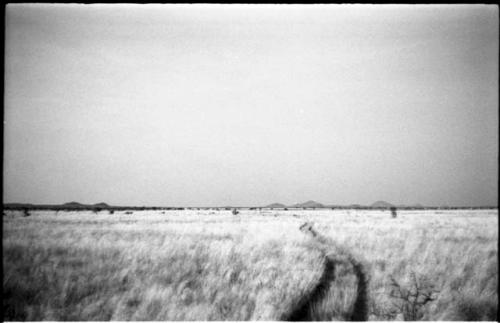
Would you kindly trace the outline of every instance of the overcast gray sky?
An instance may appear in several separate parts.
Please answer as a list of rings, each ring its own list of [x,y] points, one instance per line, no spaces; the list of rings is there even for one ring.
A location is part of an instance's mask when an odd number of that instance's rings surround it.
[[[263,205],[275,202],[290,204],[311,199],[327,204],[370,204],[380,199],[397,204],[454,205],[497,205],[498,185],[498,7],[482,5],[400,6],[321,5],[305,6],[277,5],[11,5],[6,10],[4,149],[4,202],[59,203],[78,201],[84,203],[105,202],[116,205],[202,206],[225,205]]]

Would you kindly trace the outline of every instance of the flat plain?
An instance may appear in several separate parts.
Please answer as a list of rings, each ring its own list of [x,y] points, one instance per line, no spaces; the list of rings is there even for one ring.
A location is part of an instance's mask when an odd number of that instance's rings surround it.
[[[421,320],[497,320],[498,293],[498,210],[399,210],[397,218],[392,218],[388,210],[265,210],[241,210],[236,216],[228,210],[195,210],[114,212],[66,211],[30,211],[29,217],[18,211],[3,211],[4,320],[55,321],[157,320],[164,321],[189,320],[277,320],[292,309],[297,300],[315,284],[321,275],[322,254],[311,246],[310,237],[298,229],[304,222],[312,223],[316,230],[346,248],[362,261],[369,279],[369,320],[408,320],[407,306],[411,299],[404,300],[395,293],[396,286],[402,291],[415,289],[433,294],[432,300],[417,306],[418,314],[410,319]]]

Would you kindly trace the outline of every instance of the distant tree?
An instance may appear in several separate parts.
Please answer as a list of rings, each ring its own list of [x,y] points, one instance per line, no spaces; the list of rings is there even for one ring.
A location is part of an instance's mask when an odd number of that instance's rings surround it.
[[[392,217],[392,218],[396,218],[397,216],[397,208],[393,206],[393,207],[390,208],[391,213]]]

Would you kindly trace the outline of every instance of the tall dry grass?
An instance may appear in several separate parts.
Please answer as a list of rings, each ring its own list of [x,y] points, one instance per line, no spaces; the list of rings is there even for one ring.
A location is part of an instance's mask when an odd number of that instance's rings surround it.
[[[394,312],[394,300],[389,296],[391,277],[404,286],[412,272],[432,282],[439,291],[437,299],[422,309],[422,320],[497,320],[498,256],[498,210],[439,211],[400,211],[394,220],[388,212],[370,211],[242,211],[235,216],[229,211],[187,211],[143,211],[130,214],[120,211],[110,213],[32,211],[30,217],[23,217],[21,213],[9,212],[3,218],[4,320],[278,320],[305,293],[310,290],[322,275],[322,253],[311,246],[311,242],[298,228],[305,221],[314,222],[316,228],[331,239],[364,258],[369,279],[370,320],[402,319],[401,315]]]

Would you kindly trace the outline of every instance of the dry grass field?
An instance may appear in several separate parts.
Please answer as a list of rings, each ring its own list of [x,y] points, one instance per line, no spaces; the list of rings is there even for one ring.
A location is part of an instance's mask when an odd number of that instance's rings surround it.
[[[337,210],[242,211],[234,216],[230,211],[187,210],[183,211],[135,211],[130,215],[122,211],[93,213],[89,211],[72,212],[34,211],[26,218],[21,212],[3,211],[3,289],[4,320],[56,321],[89,320],[167,320],[278,320],[291,310],[299,298],[314,285],[321,275],[322,255],[299,228],[306,221],[314,224],[316,230],[346,248],[362,261],[368,276],[369,320],[497,320],[498,289],[498,210],[400,211],[395,219],[383,211]],[[417,288],[420,294],[432,293],[432,300],[421,306],[400,296]]]

